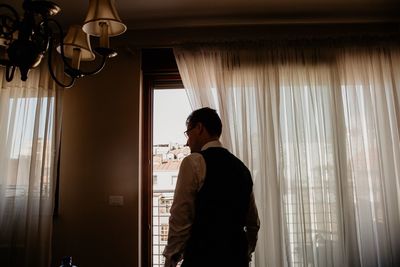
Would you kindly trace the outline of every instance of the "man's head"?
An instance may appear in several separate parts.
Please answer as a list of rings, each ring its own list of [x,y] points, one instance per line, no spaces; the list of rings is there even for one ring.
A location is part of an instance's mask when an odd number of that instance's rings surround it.
[[[193,111],[186,120],[187,131],[185,132],[188,138],[187,142],[192,152],[199,152],[204,145],[208,142],[214,140],[218,140],[221,134],[222,130],[222,124],[220,118],[215,110],[207,107]]]

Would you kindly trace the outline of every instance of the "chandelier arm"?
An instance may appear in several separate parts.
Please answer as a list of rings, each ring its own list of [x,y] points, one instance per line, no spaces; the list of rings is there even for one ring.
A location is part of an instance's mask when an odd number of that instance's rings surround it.
[[[49,43],[49,47],[48,52],[49,50],[48,57],[48,68],[51,76],[56,83],[60,86],[65,88],[69,88],[73,86],[75,82],[76,77],[70,77],[71,79],[69,83],[65,84],[59,81],[59,80],[54,72],[52,65],[52,60],[53,50],[53,44],[52,39],[49,35],[50,40]],[[64,66],[65,68],[65,65]]]
[[[12,38],[13,33],[17,30],[17,26],[16,25],[18,21],[14,20],[15,19],[10,16],[6,15],[0,15],[0,20],[1,18],[0,25],[0,34],[2,34],[7,38]],[[8,26],[6,21],[9,20],[13,22],[12,26]],[[8,31],[5,31],[6,30]]]
[[[7,82],[11,82],[13,79],[16,67],[15,65],[7,65],[6,68],[6,80]]]
[[[102,61],[101,63],[95,70],[91,71],[84,71],[80,70],[80,72],[83,76],[92,75],[99,73],[104,67],[106,62],[107,56],[102,56]]]
[[[1,18],[0,25],[0,34],[4,36],[7,40],[11,41],[13,37],[14,32],[16,32],[18,27],[18,24],[20,20],[20,18],[18,14],[15,9],[11,6],[6,4],[0,4],[0,9],[6,9],[8,10],[12,13],[13,17],[9,14],[4,14],[0,15],[0,20]],[[10,24],[6,23],[8,22],[12,22]]]
[[[16,21],[20,21],[20,18],[16,10],[11,6],[7,4],[0,4],[0,9],[3,8],[5,8],[11,11],[12,12],[14,16]]]
[[[49,53],[48,60],[48,66],[50,74],[54,81],[60,86],[65,88],[69,88],[73,86],[75,82],[76,77],[70,77],[71,79],[69,83],[65,84],[59,81],[54,72],[52,68],[51,62],[52,58],[50,55],[52,53]]]

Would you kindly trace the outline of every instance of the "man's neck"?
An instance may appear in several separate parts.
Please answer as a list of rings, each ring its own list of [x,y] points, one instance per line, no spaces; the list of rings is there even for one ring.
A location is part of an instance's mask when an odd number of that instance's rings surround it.
[[[202,148],[200,149],[203,150],[204,150],[210,147],[218,146],[222,146],[221,145],[218,139],[211,139],[211,140],[203,144]]]
[[[206,138],[202,144],[202,147],[208,143],[213,141],[217,141],[220,139],[217,137],[209,137],[211,138]]]

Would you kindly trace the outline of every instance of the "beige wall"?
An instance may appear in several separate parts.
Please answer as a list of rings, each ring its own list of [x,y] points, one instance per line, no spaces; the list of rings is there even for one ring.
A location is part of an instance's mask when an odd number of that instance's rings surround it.
[[[62,256],[71,255],[75,264],[79,266],[114,267],[128,267],[138,266],[139,242],[138,234],[139,178],[139,139],[140,53],[136,50],[120,49],[118,57],[111,59],[103,71],[92,77],[83,78],[72,88],[65,91],[64,95],[61,161],[59,214],[54,223],[53,236],[52,266],[59,266]],[[124,196],[124,206],[110,206],[107,199],[111,195]]]

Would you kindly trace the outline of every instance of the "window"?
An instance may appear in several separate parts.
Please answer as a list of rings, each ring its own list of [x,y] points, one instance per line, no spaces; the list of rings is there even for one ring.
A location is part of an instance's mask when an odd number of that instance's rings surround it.
[[[177,179],[177,175],[172,175],[171,184],[171,185],[175,187],[176,185]],[[183,159],[182,157],[181,160]]]
[[[167,243],[168,235],[168,222],[174,194],[180,164],[184,157],[190,154],[189,147],[185,147],[186,139],[183,133],[186,129],[185,121],[191,111],[188,99],[185,90],[181,89],[161,89],[155,88],[153,91],[153,143],[153,177],[157,176],[157,183],[153,183],[152,197],[153,201],[152,227],[153,237],[153,254],[153,266],[160,266],[163,251]],[[181,154],[178,160],[177,154]],[[159,160],[160,156],[163,160]]]
[[[162,95],[174,91],[185,96],[185,92],[177,68],[174,56],[171,49],[143,49],[142,54],[143,86],[143,119],[142,166],[143,173],[142,177],[142,228],[142,258],[141,267],[163,266],[164,260],[162,253],[167,242],[169,212],[172,204],[175,181],[172,177],[177,175],[180,162],[189,149],[182,146],[186,141],[183,132],[185,128],[185,121],[191,110],[185,111],[181,108],[181,119],[166,114],[176,107],[176,98]],[[166,140],[153,136],[161,131],[167,135],[171,132],[179,135],[179,140]],[[164,107],[161,115],[169,119],[169,123],[157,123],[156,108]],[[153,183],[153,175],[157,175],[157,183]]]
[[[51,167],[51,161],[50,152],[53,146],[53,120],[49,118],[49,114],[53,114],[55,105],[53,97],[21,97],[17,98],[9,98],[2,107],[3,115],[7,127],[4,138],[0,144],[0,148],[4,154],[8,161],[7,168],[3,167],[7,172],[6,177],[12,174],[18,176],[18,180],[9,178],[2,181],[0,180],[0,188],[4,186],[7,197],[26,197],[30,194],[33,196],[49,197],[51,193],[50,187]],[[32,159],[36,164],[37,176],[43,175],[40,185],[35,184],[33,188],[29,188],[27,178],[32,170]],[[7,143],[11,145],[8,148]]]
[[[161,198],[159,202],[159,210],[160,214],[166,214],[169,216],[171,205],[172,207],[173,197],[173,192],[165,192]]]
[[[161,237],[161,241],[162,241],[166,242],[168,239],[168,233],[169,225],[167,224],[162,224],[161,227],[160,235]]]

